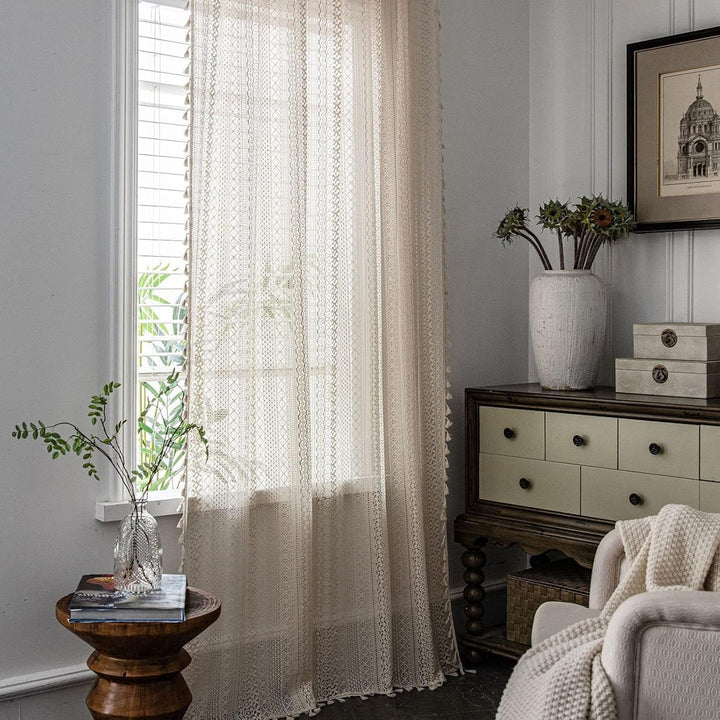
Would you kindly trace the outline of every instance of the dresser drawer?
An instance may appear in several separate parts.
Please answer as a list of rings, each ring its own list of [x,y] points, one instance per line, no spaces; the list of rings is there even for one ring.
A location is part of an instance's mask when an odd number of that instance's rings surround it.
[[[479,407],[480,447],[480,452],[527,458],[544,459],[544,413],[536,411],[490,407]]]
[[[672,503],[683,504],[696,508],[700,507],[700,481],[681,477],[670,477],[589,467],[581,470],[581,512],[584,516],[613,520],[623,520],[657,514],[664,505]]]
[[[699,479],[699,426],[667,422],[653,422],[620,418],[618,429],[618,469],[678,477]]]
[[[700,509],[706,512],[716,513],[720,513],[720,483],[700,481]]]
[[[552,461],[617,469],[617,419],[610,417],[606,417],[561,413],[546,413],[546,460]]]
[[[700,478],[702,479],[720,482],[720,426],[711,426],[703,425],[700,429]]]
[[[580,512],[580,467],[572,465],[481,453],[479,467],[480,476],[479,491],[479,499],[574,514]]]

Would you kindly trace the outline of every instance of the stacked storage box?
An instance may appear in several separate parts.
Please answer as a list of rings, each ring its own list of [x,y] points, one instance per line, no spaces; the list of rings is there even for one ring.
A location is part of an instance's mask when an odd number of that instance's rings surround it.
[[[711,398],[720,396],[720,324],[677,323],[673,324],[633,324],[634,358],[616,358],[616,392],[699,398]]]

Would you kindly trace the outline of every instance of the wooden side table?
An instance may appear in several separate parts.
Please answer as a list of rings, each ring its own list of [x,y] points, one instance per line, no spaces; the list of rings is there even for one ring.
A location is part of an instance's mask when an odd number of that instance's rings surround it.
[[[98,676],[88,695],[86,702],[92,716],[97,720],[127,720],[141,718],[145,720],[179,720],[184,716],[193,696],[180,672],[191,663],[191,657],[182,647],[213,623],[220,616],[221,604],[213,595],[195,588],[187,588],[186,621],[179,623],[145,622],[135,623],[100,622],[96,623],[69,623],[69,604],[72,594],[63,597],[56,603],[56,617],[61,624],[95,649],[88,659],[88,665]]]

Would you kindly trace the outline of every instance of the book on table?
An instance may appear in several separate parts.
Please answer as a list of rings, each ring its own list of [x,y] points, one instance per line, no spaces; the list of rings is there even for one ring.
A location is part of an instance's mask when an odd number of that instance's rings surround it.
[[[185,575],[175,574],[162,574],[161,589],[139,594],[115,590],[113,576],[105,574],[84,574],[69,604],[70,622],[183,622],[185,618],[185,607],[187,580]]]

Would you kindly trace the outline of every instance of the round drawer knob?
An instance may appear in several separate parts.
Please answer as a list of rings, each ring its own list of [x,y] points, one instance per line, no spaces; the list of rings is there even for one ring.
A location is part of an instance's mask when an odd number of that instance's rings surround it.
[[[531,487],[531,483],[528,479],[523,477],[524,478],[520,478],[519,483],[520,488],[527,490]]]
[[[663,450],[661,446],[659,444],[655,443],[651,443],[648,448],[650,453],[655,456],[662,454]]]
[[[512,439],[515,435],[515,431],[509,427],[505,427],[503,431],[503,434],[506,439]]]
[[[657,365],[653,367],[651,375],[653,380],[658,384],[662,384],[666,382],[669,377],[669,373],[667,368],[663,365]]]
[[[573,444],[577,447],[582,447],[585,443],[585,439],[580,435],[574,435],[573,438]]]
[[[628,499],[630,503],[631,504],[635,506],[641,505],[643,501],[642,497],[639,495],[635,493],[631,493]]]

